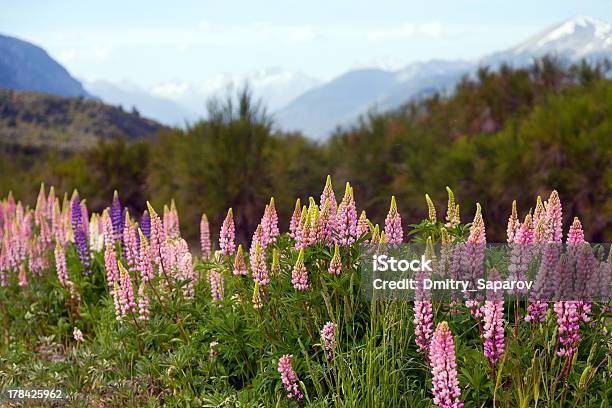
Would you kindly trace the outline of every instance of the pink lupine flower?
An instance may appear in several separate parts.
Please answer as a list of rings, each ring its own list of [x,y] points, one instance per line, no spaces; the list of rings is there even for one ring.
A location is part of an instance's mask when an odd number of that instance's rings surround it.
[[[297,233],[299,227],[301,216],[301,208],[300,201],[299,197],[296,201],[294,211],[291,218],[289,226],[289,234],[292,239],[297,240],[298,236]]]
[[[149,299],[146,293],[145,282],[141,281],[138,291],[138,310],[139,320],[144,321],[149,321],[149,303],[150,305]]]
[[[223,300],[224,285],[223,276],[217,271],[213,269],[209,271],[208,276],[210,286],[211,294],[211,298],[215,301],[219,301]]]
[[[559,268],[559,262],[562,239],[562,209],[560,200],[556,189],[551,194],[544,208],[544,214],[540,221],[544,227],[543,235],[540,239],[536,229],[536,242],[540,242],[543,247],[542,259],[536,280],[533,288],[531,292],[525,320],[529,322],[543,322],[548,308],[546,301],[552,294],[557,283],[555,275]],[[537,207],[536,210],[542,212]]]
[[[294,288],[300,291],[305,291],[308,287],[308,273],[305,267],[304,262],[304,250],[301,248],[295,265],[292,272],[292,277],[291,281]]]
[[[161,219],[149,202],[147,200],[147,204],[150,220],[150,232],[149,247],[151,254],[152,260],[155,265],[161,266],[161,249],[162,243],[164,239],[164,231]]]
[[[335,218],[335,214],[331,212],[329,200],[326,200],[323,206],[323,208],[320,212],[318,218],[318,227],[320,236],[320,240],[327,245],[331,245],[334,241],[334,231],[332,227],[332,222],[330,221],[332,217]]]
[[[329,269],[328,267],[328,272],[333,275],[340,275],[341,271],[342,265],[341,259],[339,251],[339,245],[335,243],[334,253],[330,262]]]
[[[433,403],[442,408],[460,408],[464,405],[459,399],[460,393],[459,383],[457,375],[454,344],[453,337],[447,322],[442,322],[438,324],[432,338],[430,353],[430,362],[432,369],[432,391],[434,396]]]
[[[558,334],[558,338],[559,344],[557,352],[557,356],[566,356],[570,359],[577,350],[577,347],[580,341],[579,328],[579,321],[580,319],[578,307],[578,302],[574,301],[559,301],[554,303],[554,310],[557,316]]]
[[[235,228],[234,224],[232,208],[231,207],[228,211],[220,232],[219,247],[223,255],[230,256],[234,254],[235,248]]]
[[[504,302],[502,293],[496,293],[491,289],[487,294],[487,299],[483,308],[484,320],[483,334],[484,354],[489,361],[491,365],[495,364],[503,354],[504,350]],[[501,277],[498,271],[493,268],[490,272],[488,279],[490,281],[500,281]]]
[[[174,239],[180,237],[180,226],[179,217],[174,200],[172,198],[170,208],[164,207],[164,228],[165,236]]]
[[[259,224],[254,232],[251,242],[251,246],[249,252],[250,259],[253,260],[255,257],[257,244],[259,244],[260,248],[265,250],[266,246],[265,240],[263,232],[263,228],[261,224]]]
[[[357,217],[356,209],[352,189],[349,183],[347,181],[344,198],[338,207],[336,219],[336,234],[337,243],[343,246],[348,246],[355,242],[356,237]]]
[[[390,208],[387,216],[385,220],[385,240],[386,244],[398,244],[402,243],[403,239],[403,232],[401,222],[401,218],[397,210],[396,201],[394,196],[392,196],[391,201]]]
[[[118,266],[120,273],[120,289],[119,302],[121,306],[121,312],[122,316],[123,316],[130,312],[136,313],[137,309],[136,310],[137,305],[135,301],[134,293],[131,278],[128,271],[124,267],[120,261],[118,261]]]
[[[139,227],[138,231],[140,240],[140,244],[137,259],[137,268],[140,273],[140,278],[143,283],[146,283],[152,280],[154,276],[153,267],[151,260],[151,254],[147,239],[144,235],[141,229]]]
[[[139,250],[138,245],[136,234],[136,229],[133,223],[130,218],[129,214],[126,210],[125,217],[123,233],[123,240],[124,256],[127,261],[128,270],[132,272],[136,270],[138,261],[139,254]]]
[[[265,256],[265,251],[261,249],[260,244],[256,243],[255,255],[251,262],[252,276],[254,282],[258,282],[262,286],[267,285],[270,281]]]
[[[476,205],[476,213],[470,229],[469,237],[464,245],[464,249],[462,262],[462,266],[472,284],[482,277],[484,270],[484,253],[486,242],[486,235],[484,222],[482,216],[481,206],[478,202]],[[466,292],[466,305],[470,310],[471,314],[478,318],[482,316],[480,304],[480,299],[471,295],[469,292]]]
[[[247,268],[245,263],[242,245],[239,245],[235,256],[233,268],[233,274],[236,275],[246,275],[247,273]]]
[[[307,219],[308,213],[307,207],[303,205],[300,215],[300,220],[297,226],[295,233],[295,248],[300,249],[305,247],[304,240],[309,235],[304,231],[308,231]]]
[[[75,327],[73,329],[73,336],[74,340],[80,343],[80,342],[84,342],[84,338],[83,334],[79,328]]]
[[[288,398],[298,401],[302,399],[303,395],[299,389],[298,378],[292,367],[292,355],[287,354],[283,356],[279,359],[278,366],[278,371],[281,376],[281,380],[285,389],[287,393]]]
[[[516,200],[514,200],[512,204],[512,211],[508,221],[507,230],[507,242],[510,244],[514,243],[516,234],[521,225],[518,219],[517,209],[516,204]]]
[[[324,326],[320,332],[321,340],[323,346],[327,356],[330,360],[332,357],[332,352],[336,345],[336,331],[337,325],[332,322],[327,322]]]
[[[417,352],[429,352],[431,337],[433,332],[433,316],[431,298],[431,293],[424,285],[425,279],[429,278],[430,273],[425,270],[421,270],[416,273],[415,279],[417,284],[415,291],[414,311],[415,341],[417,345]],[[428,237],[427,246],[425,253],[426,258],[433,259],[434,253],[431,237]]]
[[[181,280],[186,281],[181,288],[183,292],[183,296],[187,299],[191,299],[195,296],[194,289],[194,284],[197,278],[193,268],[193,261],[191,253],[187,251],[181,251],[181,254],[178,260],[178,264],[179,276]]]
[[[207,215],[203,213],[201,218],[200,225],[200,241],[202,254],[202,258],[206,259],[210,258],[211,254],[211,246],[210,229],[208,220]]]
[[[55,246],[54,254],[56,266],[56,271],[59,283],[63,287],[67,286],[68,277],[66,263],[65,255],[63,247],[60,246],[59,241]]]
[[[328,174],[326,181],[324,189],[320,197],[319,209],[321,213],[323,213],[326,201],[328,201],[329,213],[329,217],[325,217],[324,222],[325,222],[322,226],[323,230],[332,232],[336,231],[336,225],[337,203],[333,189],[331,178]]]
[[[262,227],[263,239],[265,246],[266,246],[276,241],[277,236],[279,235],[278,222],[278,217],[277,212],[275,206],[274,198],[272,197],[269,204],[266,207],[261,222]]]
[[[252,300],[253,308],[257,310],[262,308],[263,305],[261,299],[261,290],[259,286],[259,282],[257,280],[254,285],[253,293],[252,296]]]
[[[369,228],[367,216],[365,211],[364,209],[361,213],[357,223],[357,237],[361,237],[369,232]]]
[[[309,212],[309,225],[308,234],[307,241],[308,239],[308,244],[313,245],[323,240],[323,234],[319,217],[319,210],[313,198],[311,196],[309,199],[310,203]]]
[[[24,288],[28,286],[28,283],[26,273],[25,265],[21,264],[19,270],[18,281],[18,285],[23,288]]]
[[[113,285],[113,301],[115,313],[115,317],[117,321],[120,321],[124,315],[121,300],[121,289],[120,289],[118,281],[115,281]]]

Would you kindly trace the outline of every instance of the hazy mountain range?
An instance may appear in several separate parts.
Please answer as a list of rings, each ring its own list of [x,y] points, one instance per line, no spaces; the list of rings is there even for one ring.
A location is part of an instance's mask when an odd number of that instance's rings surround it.
[[[352,125],[359,116],[371,109],[382,111],[392,109],[412,99],[423,97],[436,92],[452,91],[453,87],[464,75],[473,73],[480,66],[498,67],[503,61],[517,67],[527,65],[535,58],[551,54],[568,61],[612,57],[612,24],[589,17],[576,17],[545,30],[509,49],[494,53],[472,61],[433,60],[413,63],[396,70],[373,68],[351,70],[329,81],[322,82],[304,73],[275,68],[240,76],[220,75],[195,83],[180,81],[168,82],[144,89],[127,82],[87,81],[83,86],[41,48],[11,37],[0,36],[0,87],[43,92],[65,96],[95,96],[110,104],[119,105],[130,111],[134,105],[142,115],[172,126],[178,126],[204,116],[207,99],[211,97],[224,97],[231,87],[236,88],[248,83],[255,97],[261,98],[280,129],[302,131],[305,135],[318,139],[325,138],[338,126]]]

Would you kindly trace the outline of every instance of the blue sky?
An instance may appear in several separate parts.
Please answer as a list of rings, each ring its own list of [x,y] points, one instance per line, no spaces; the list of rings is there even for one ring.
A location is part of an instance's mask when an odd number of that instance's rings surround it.
[[[584,15],[612,21],[612,0],[568,1],[531,0],[495,1],[491,0],[365,1],[316,0],[302,1],[157,1],[107,0],[103,2],[3,0],[0,15],[0,33],[22,38],[42,46],[79,78],[88,79],[127,80],[145,87],[169,81],[201,81],[219,74],[241,75],[272,67],[299,70],[318,79],[328,79],[354,67],[373,65],[397,66],[408,62],[438,58],[473,58],[514,45],[535,33],[573,16]]]

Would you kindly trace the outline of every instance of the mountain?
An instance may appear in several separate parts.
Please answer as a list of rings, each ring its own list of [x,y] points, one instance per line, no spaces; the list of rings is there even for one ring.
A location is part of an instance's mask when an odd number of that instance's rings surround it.
[[[493,54],[482,59],[480,63],[494,66],[504,62],[517,66],[527,65],[535,58],[547,55],[554,55],[562,60],[575,61],[582,59],[592,60],[612,56],[612,24],[591,17],[579,16],[554,26],[529,38],[511,49]]]
[[[148,91],[128,82],[124,82],[117,84],[108,81],[100,80],[86,81],[85,86],[88,91],[97,96],[106,103],[113,105],[121,106],[130,111],[134,106],[142,116],[154,119],[168,126],[181,126],[188,122],[193,122],[197,117],[196,113],[176,102],[166,98],[156,96]]]
[[[136,139],[153,137],[165,127],[156,122],[125,111],[119,108],[106,105],[102,102],[81,97],[62,97],[48,94],[0,89],[0,143],[36,147],[52,146],[61,150],[78,150],[95,145],[98,140],[121,136],[131,140]]]
[[[63,96],[78,96],[89,97],[81,83],[71,76],[69,72],[52,58],[41,48],[30,43],[8,36],[0,35],[0,88],[48,93]]]
[[[152,88],[151,93],[155,96],[176,102],[203,116],[205,112],[206,103],[211,98],[225,98],[228,92],[246,85],[250,88],[255,98],[262,99],[266,107],[272,111],[279,109],[298,96],[320,83],[320,81],[299,71],[294,71],[277,68],[269,68],[246,75],[239,75],[221,74],[196,83],[183,81],[162,83]]]
[[[284,107],[273,113],[278,126],[286,130],[298,130],[315,139],[327,138],[337,126],[349,126],[355,123],[358,117],[371,109],[384,110],[393,109],[409,101],[427,96],[437,92],[450,92],[464,75],[472,74],[479,66],[489,66],[496,68],[502,63],[508,63],[516,67],[528,65],[536,58],[552,54],[567,62],[574,62],[584,58],[590,61],[612,56],[612,25],[606,22],[588,17],[579,16],[552,27],[532,37],[509,49],[486,56],[477,61],[457,61],[435,60],[413,63],[399,70],[363,69],[350,71],[299,96]]]

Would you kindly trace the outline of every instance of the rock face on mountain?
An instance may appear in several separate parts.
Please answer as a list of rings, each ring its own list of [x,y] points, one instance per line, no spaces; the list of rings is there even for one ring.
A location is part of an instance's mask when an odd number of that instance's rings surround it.
[[[16,38],[0,35],[0,88],[11,89],[25,91],[43,92],[61,96],[78,96],[89,97],[81,83],[71,76],[67,70],[52,58],[42,48]]]
[[[130,140],[153,137],[164,127],[157,122],[140,117],[136,112],[127,112],[95,100],[89,100],[82,97],[63,97],[47,94],[0,89],[0,143],[37,147],[51,146],[63,150],[77,150],[93,146],[101,139],[107,139],[117,136]]]

